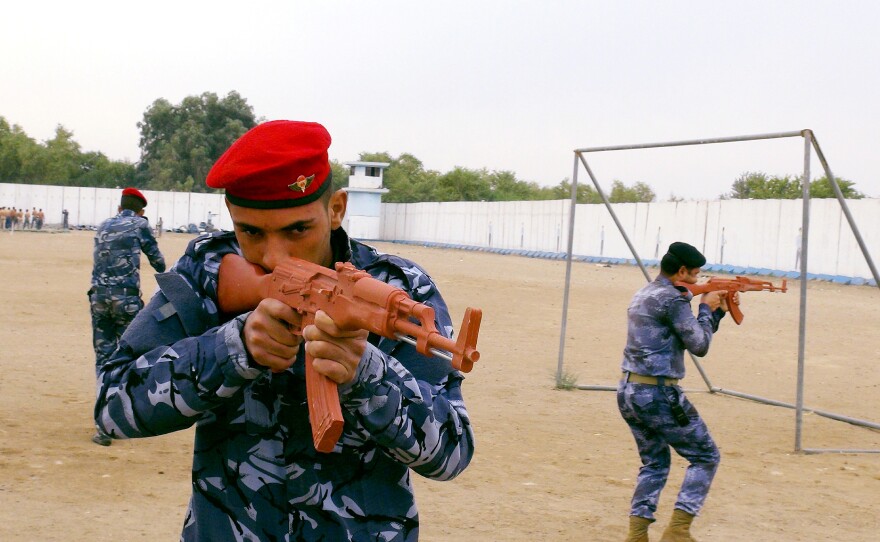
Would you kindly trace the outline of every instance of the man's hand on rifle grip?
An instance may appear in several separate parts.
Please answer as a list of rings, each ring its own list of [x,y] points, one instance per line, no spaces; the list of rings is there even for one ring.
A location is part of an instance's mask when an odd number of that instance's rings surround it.
[[[299,347],[303,340],[301,336],[292,333],[291,329],[299,329],[301,322],[301,317],[285,303],[275,299],[268,298],[261,301],[257,307],[247,318],[242,334],[245,345],[251,357],[255,363],[269,368],[274,372],[280,372],[290,367],[295,361]]]
[[[723,303],[722,294],[726,295],[726,292],[720,291],[715,291],[702,294],[700,301],[701,304],[707,304],[710,308],[711,311],[716,311],[715,310],[720,307],[727,311],[726,304],[727,303]]]
[[[730,308],[730,299],[728,298],[732,292],[727,291],[723,291],[721,296],[721,301],[720,308],[726,312],[729,312]],[[732,299],[734,304],[739,305],[739,292],[734,291],[732,294]]]
[[[358,366],[367,346],[368,332],[364,330],[345,331],[338,328],[333,320],[323,311],[319,311],[315,315],[314,324],[306,326],[303,330],[303,336],[306,341],[306,353],[313,357],[313,368],[319,373],[339,384],[347,383],[354,379]]]
[[[708,292],[702,295],[700,302],[709,305],[710,309],[713,311],[720,307],[724,312],[729,312],[729,301],[728,296],[730,292],[726,290],[722,290],[718,291]],[[733,301],[735,304],[739,304],[739,292],[733,292]]]

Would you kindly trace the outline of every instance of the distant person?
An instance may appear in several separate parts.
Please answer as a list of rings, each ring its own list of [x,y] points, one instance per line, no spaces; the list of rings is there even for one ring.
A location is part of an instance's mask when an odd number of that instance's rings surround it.
[[[45,213],[43,211],[41,207],[37,212],[36,227],[37,230],[41,230],[43,226],[45,217]]]
[[[0,229],[5,230],[9,228],[7,224],[9,213],[5,206],[0,208]]]
[[[89,294],[93,333],[93,344],[96,357],[96,375],[117,348],[119,338],[143,306],[140,289],[140,254],[143,250],[153,268],[160,273],[165,271],[165,262],[147,221],[143,216],[147,200],[140,191],[134,188],[125,188],[122,193],[117,215],[102,222],[98,228],[94,242],[94,262],[91,288]],[[111,445],[111,439],[99,429],[92,439],[96,444],[107,446]]]
[[[62,220],[62,227],[65,231],[69,228],[68,215],[68,211],[69,210],[65,209],[62,212],[63,219]]]
[[[22,229],[26,230],[31,228],[31,214],[30,210],[25,210],[24,217],[23,225]]]
[[[163,232],[163,221],[162,217],[159,217],[156,227],[156,233],[157,237],[161,237]]]
[[[718,292],[703,293],[696,318],[689,303],[693,295],[684,288],[674,286],[675,282],[695,283],[706,258],[695,248],[687,243],[673,242],[661,260],[661,270],[656,279],[637,292],[628,308],[628,331],[622,366],[623,373],[617,392],[618,409],[633,433],[642,463],[631,504],[629,533],[626,542],[648,542],[648,526],[653,522],[660,494],[666,483],[671,463],[670,447],[689,462],[670,523],[662,535],[661,542],[691,541],[690,524],[702,508],[720,460],[720,453],[705,424],[678,384],[685,375],[684,354],[685,349],[697,356],[706,356],[714,333],[727,310],[726,299]]]

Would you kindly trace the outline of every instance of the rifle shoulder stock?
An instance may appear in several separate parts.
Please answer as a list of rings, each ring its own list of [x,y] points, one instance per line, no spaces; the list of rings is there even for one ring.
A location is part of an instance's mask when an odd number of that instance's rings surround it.
[[[238,314],[253,310],[268,293],[268,284],[272,276],[267,274],[257,265],[249,262],[236,254],[227,254],[222,258],[218,275],[218,307],[223,314]]]

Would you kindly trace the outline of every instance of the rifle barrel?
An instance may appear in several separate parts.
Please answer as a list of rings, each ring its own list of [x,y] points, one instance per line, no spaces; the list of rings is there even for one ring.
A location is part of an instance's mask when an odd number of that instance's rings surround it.
[[[447,352],[433,348],[429,348],[429,351],[436,356],[447,361],[452,362],[453,358],[452,355]],[[396,334],[396,338],[404,342],[413,346],[417,346],[417,341],[411,337],[401,334]]]

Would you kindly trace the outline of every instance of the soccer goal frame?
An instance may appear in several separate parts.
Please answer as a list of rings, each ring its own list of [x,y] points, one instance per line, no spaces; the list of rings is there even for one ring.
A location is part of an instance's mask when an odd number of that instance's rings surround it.
[[[802,446],[803,413],[808,412],[834,420],[880,430],[880,424],[805,406],[804,401],[807,278],[810,212],[810,165],[812,152],[815,152],[860,248],[876,284],[880,289],[880,276],[854,220],[839,186],[812,130],[807,129],[799,131],[654,143],[582,148],[574,150],[574,162],[571,186],[571,201],[569,219],[565,279],[556,381],[558,387],[562,387],[563,379],[565,340],[570,289],[578,179],[578,174],[581,164],[587,173],[634,258],[649,283],[652,279],[616,214],[609,200],[585,158],[585,154],[602,152],[714,144],[797,137],[804,138],[804,152],[802,192],[803,203],[800,268],[799,272],[800,288],[797,378],[796,403],[793,404],[715,386],[710,382],[708,375],[696,357],[689,353],[692,360],[710,393],[716,393],[795,410],[795,453],[880,453],[879,449],[852,449],[806,448]],[[575,389],[586,390],[615,391],[617,386],[589,385],[577,385]]]

